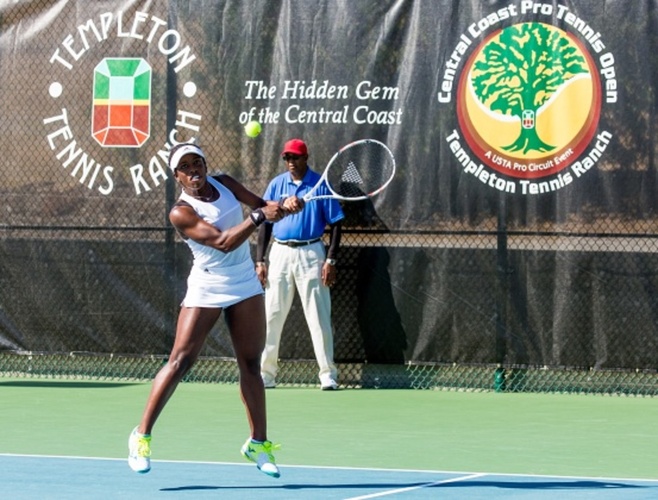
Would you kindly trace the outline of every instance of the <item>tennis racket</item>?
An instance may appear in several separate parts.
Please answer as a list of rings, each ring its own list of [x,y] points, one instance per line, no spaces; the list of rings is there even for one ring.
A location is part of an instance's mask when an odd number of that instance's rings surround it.
[[[307,202],[319,199],[333,198],[345,201],[352,201],[368,199],[383,191],[393,179],[396,169],[395,159],[389,148],[381,142],[371,139],[363,139],[348,144],[343,147],[331,158],[318,182],[302,199]],[[327,186],[329,193],[316,194],[323,184]]]

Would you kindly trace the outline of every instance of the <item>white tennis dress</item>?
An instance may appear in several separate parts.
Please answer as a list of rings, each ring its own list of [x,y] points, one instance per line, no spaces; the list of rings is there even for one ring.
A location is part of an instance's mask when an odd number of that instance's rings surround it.
[[[183,307],[200,307],[225,308],[256,295],[265,293],[257,277],[247,240],[231,252],[223,252],[189,239],[184,240],[192,251],[194,261],[187,282],[187,293],[182,303]],[[203,202],[183,192],[179,198],[191,206],[202,219],[223,231],[240,224],[244,219],[242,207],[231,191],[209,175],[206,180],[221,194],[216,201],[210,202]]]

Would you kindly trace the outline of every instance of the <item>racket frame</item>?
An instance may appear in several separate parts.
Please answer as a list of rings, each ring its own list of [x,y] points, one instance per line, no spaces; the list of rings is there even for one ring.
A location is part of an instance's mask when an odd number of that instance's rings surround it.
[[[388,147],[383,143],[374,139],[361,139],[347,144],[338,150],[332,157],[327,164],[321,177],[312,189],[301,198],[306,202],[322,199],[327,199],[331,198],[343,201],[356,201],[368,199],[378,194],[382,191],[391,183],[396,171],[396,164],[394,156]],[[383,185],[371,192],[358,197],[345,197],[334,191],[329,183],[327,182],[329,170],[341,153],[352,147],[366,143],[373,143],[383,148],[388,154],[392,163],[392,171],[389,177]],[[324,182],[331,194],[326,195],[312,196]]]

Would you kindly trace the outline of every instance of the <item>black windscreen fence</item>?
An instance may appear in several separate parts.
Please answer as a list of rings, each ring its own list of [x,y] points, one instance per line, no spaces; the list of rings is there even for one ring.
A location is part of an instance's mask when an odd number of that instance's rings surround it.
[[[311,167],[320,172],[336,151],[354,140],[369,138],[385,143],[395,155],[397,170],[391,185],[370,200],[342,203],[346,216],[336,284],[332,291],[336,359],[344,386],[617,392],[655,395],[658,391],[658,174],[657,153],[658,5],[654,0],[484,1],[347,1],[257,0],[56,2],[39,0],[0,5],[0,89],[2,169],[0,224],[0,374],[150,378],[171,349],[176,319],[191,264],[189,250],[168,222],[168,211],[180,192],[167,167],[168,151],[174,143],[193,140],[203,146],[211,172],[227,172],[259,195],[283,167],[279,157],[283,142],[297,136],[308,142]],[[313,350],[300,305],[295,301],[282,338],[280,383],[304,384],[316,381]],[[231,343],[221,320],[204,346],[201,362],[188,379],[234,381]],[[249,138],[242,127],[254,119],[263,125],[260,136]]]

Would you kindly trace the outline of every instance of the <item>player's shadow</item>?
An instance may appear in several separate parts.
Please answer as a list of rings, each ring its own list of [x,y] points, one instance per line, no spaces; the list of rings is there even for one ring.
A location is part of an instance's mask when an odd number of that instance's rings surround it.
[[[309,483],[297,484],[293,483],[275,484],[264,486],[260,486],[252,484],[242,486],[240,485],[219,486],[209,485],[193,485],[174,487],[162,488],[158,491],[165,491],[169,492],[184,491],[223,490],[232,490],[249,489],[247,490],[268,489],[303,490],[352,489],[362,488],[365,489],[386,488],[390,489],[409,488],[422,486],[426,483],[418,482],[390,482],[378,483],[375,482],[371,483],[337,483],[329,484]]]
[[[264,486],[252,485],[191,485],[175,487],[162,488],[158,491],[170,492],[216,490],[239,490],[244,489],[255,490],[278,489],[291,490],[366,489],[370,490],[383,488],[388,489],[417,488],[425,491],[451,488],[483,488],[497,488],[527,490],[603,490],[648,488],[646,486],[629,483],[591,480],[559,481],[534,481],[530,479],[526,481],[462,481],[450,482],[438,481],[434,484],[426,482],[397,482],[341,483],[327,484],[305,483],[299,484],[293,483],[275,484]]]

